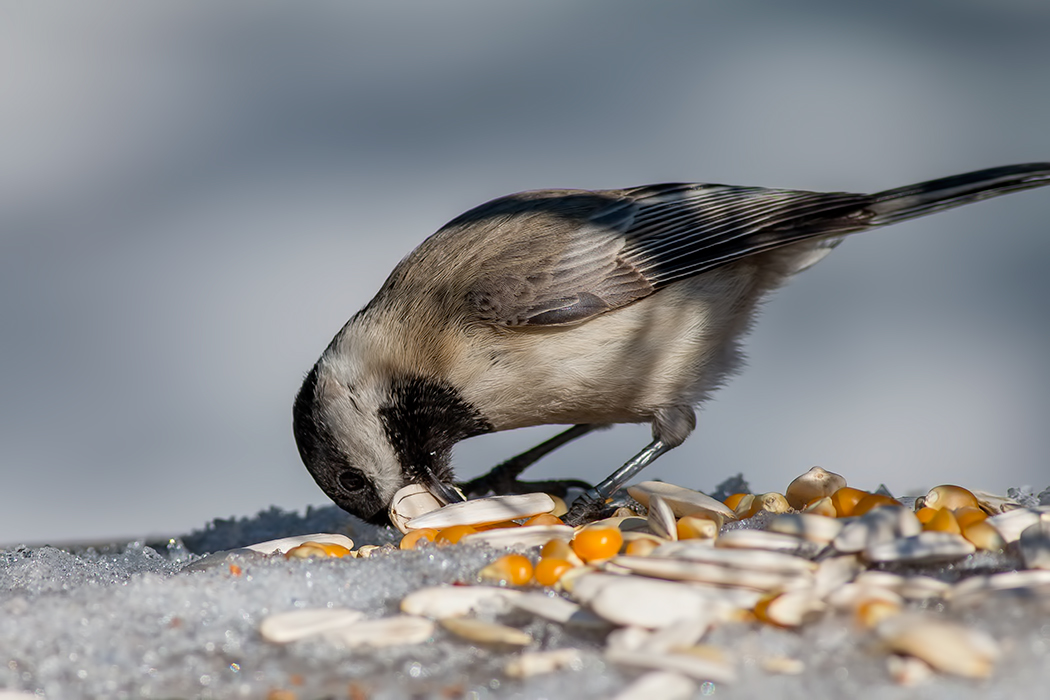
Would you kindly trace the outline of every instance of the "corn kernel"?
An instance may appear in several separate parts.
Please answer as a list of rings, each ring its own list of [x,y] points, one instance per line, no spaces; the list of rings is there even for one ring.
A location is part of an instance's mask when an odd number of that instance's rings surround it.
[[[962,528],[962,533],[963,537],[972,543],[977,549],[987,551],[997,551],[1005,548],[1006,544],[1003,537],[993,525],[984,520],[971,522]]]
[[[989,515],[979,508],[965,506],[954,510],[954,514],[959,524],[960,528],[965,529],[968,525],[985,520]]]
[[[539,560],[534,571],[534,576],[536,583],[545,586],[553,586],[558,582],[564,573],[573,568],[573,564],[567,560],[553,557],[544,557]]]
[[[869,494],[867,492],[847,486],[839,489],[834,493],[830,497],[835,508],[837,517],[846,517],[851,516],[856,505],[865,496]]]
[[[751,517],[762,511],[766,511],[777,514],[786,512],[791,509],[784,495],[777,492],[769,492],[763,494],[755,495],[745,517]]]
[[[284,554],[285,558],[333,557],[342,557],[350,554],[350,550],[338,544],[309,541],[291,549]]]
[[[931,489],[923,499],[923,504],[927,507],[938,509],[942,508],[955,509],[963,507],[979,507],[976,495],[964,488],[953,485],[940,485]]]
[[[746,496],[751,494],[739,493],[735,493],[725,498],[724,503],[729,509],[735,510],[739,505],[742,499]]]
[[[655,549],[661,545],[661,541],[655,538],[639,538],[628,541],[624,548],[624,554],[631,556],[649,556]]]
[[[957,534],[961,534],[961,529],[953,511],[947,508],[943,508],[936,511],[934,515],[927,523],[923,524],[923,529],[946,532]]]
[[[754,494],[745,494],[733,510],[737,517],[742,519],[748,517],[756,497]]]
[[[564,524],[561,519],[549,513],[541,513],[543,514],[538,514],[524,521],[523,526],[562,525]]]
[[[803,512],[826,516],[827,517],[838,517],[837,512],[831,497],[823,497],[810,502],[803,510]]]
[[[571,545],[574,552],[585,562],[609,558],[618,553],[623,543],[622,533],[617,528],[585,528],[577,533]]]
[[[475,527],[468,525],[454,525],[440,530],[434,540],[435,544],[442,545],[454,544],[459,542],[465,536],[477,532]]]
[[[851,514],[854,516],[861,516],[873,509],[882,506],[902,506],[903,504],[899,501],[883,494],[873,493],[869,493],[860,499],[854,506]]]
[[[878,598],[871,598],[862,602],[856,607],[855,614],[856,620],[863,626],[869,628],[873,628],[880,622],[889,617],[900,614],[901,610],[900,605],[892,601]]]
[[[492,563],[481,569],[479,573],[480,577],[485,580],[497,582],[502,584],[523,585],[527,584],[533,577],[533,565],[527,557],[519,554],[510,554],[501,557]]]
[[[472,525],[476,531],[485,531],[497,529],[502,529],[520,527],[520,525],[513,521],[498,521],[498,522],[479,524]]]
[[[424,528],[422,529],[413,530],[408,533],[400,540],[399,547],[404,550],[417,548],[422,540],[432,544],[438,535],[438,530],[431,528]]]
[[[937,510],[929,507],[922,507],[915,511],[915,514],[918,520],[924,525],[930,521],[937,512]]]
[[[719,527],[717,523],[710,519],[691,516],[685,516],[678,520],[676,526],[677,536],[679,540],[693,539],[713,539],[717,537],[719,533]]]
[[[560,496],[550,495],[555,504],[553,510],[549,513],[559,518],[567,513],[568,513],[568,507],[565,501]]]

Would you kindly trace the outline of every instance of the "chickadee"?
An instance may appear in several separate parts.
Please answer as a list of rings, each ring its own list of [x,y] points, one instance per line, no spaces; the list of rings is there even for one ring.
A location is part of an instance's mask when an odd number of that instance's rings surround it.
[[[366,520],[381,521],[395,492],[410,481],[424,485],[443,501],[458,500],[449,456],[456,442],[479,434],[545,424],[567,424],[575,426],[502,467],[501,478],[513,477],[537,457],[597,427],[618,423],[651,423],[653,442],[586,495],[591,503],[605,499],[656,458],[682,443],[695,427],[695,409],[741,365],[740,341],[752,324],[760,301],[794,274],[821,260],[844,236],[1003,194],[1050,184],[1050,162],[988,169],[872,194],[828,193],[706,184],[661,184],[618,190],[539,190],[498,198],[456,217],[401,261],[374,298],[341,329],[308,374],[294,402],[293,429],[302,460],[321,488],[339,507]]]

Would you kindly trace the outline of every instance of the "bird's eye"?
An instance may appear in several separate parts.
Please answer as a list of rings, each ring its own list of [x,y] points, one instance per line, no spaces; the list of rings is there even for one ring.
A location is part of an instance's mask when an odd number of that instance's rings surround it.
[[[348,492],[355,492],[359,491],[365,487],[365,480],[363,475],[357,470],[345,470],[339,474],[338,479],[340,485]]]

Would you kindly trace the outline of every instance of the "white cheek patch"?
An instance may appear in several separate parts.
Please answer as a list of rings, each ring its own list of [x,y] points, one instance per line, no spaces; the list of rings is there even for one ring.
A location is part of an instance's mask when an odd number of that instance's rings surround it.
[[[358,469],[374,487],[380,499],[388,503],[405,480],[402,468],[391,445],[378,415],[378,410],[384,400],[375,378],[355,384],[354,378],[361,376],[354,360],[342,354],[324,358],[319,369],[318,394],[324,419],[339,447],[354,468]]]

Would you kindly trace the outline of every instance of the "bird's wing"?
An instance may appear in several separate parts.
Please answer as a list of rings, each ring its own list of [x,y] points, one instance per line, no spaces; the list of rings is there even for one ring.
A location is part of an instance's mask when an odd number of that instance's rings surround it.
[[[467,298],[474,319],[503,326],[572,325],[645,297],[666,284],[805,238],[852,232],[866,227],[870,195],[813,192],[698,184],[664,184],[624,190],[592,192],[534,192],[496,200],[462,216],[449,226],[483,222],[498,229],[499,251],[474,282]]]

